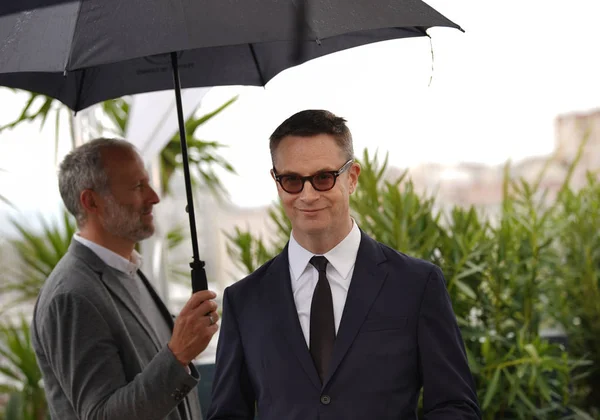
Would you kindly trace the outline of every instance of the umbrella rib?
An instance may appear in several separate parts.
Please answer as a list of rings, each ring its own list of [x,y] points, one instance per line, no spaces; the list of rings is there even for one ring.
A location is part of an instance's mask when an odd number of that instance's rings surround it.
[[[81,72],[81,76],[79,80],[79,85],[76,90],[75,111],[75,113],[80,110],[81,100],[81,95],[84,83],[84,81],[86,73],[86,69],[84,68],[80,70]]]
[[[76,16],[76,21],[74,26],[73,27],[73,32],[70,38],[69,39],[70,43],[69,48],[69,53],[67,54],[66,61],[64,64],[64,73],[66,76],[66,73],[71,70],[68,67],[71,61],[71,57],[73,48],[75,33],[77,32],[77,28],[79,25],[80,18],[82,5],[84,0],[80,0],[78,3],[78,8]]]
[[[292,3],[298,10],[295,21],[296,27],[296,37],[297,39],[295,49],[295,58],[298,63],[302,62],[305,51],[305,46],[304,41],[311,38],[310,35],[312,34],[319,45],[320,45],[319,37],[317,35],[316,31],[311,27],[308,16],[309,10],[308,12],[307,0],[293,0]]]
[[[262,85],[266,85],[265,77],[264,76],[261,70],[256,54],[253,43],[248,43],[253,59],[256,68]]]

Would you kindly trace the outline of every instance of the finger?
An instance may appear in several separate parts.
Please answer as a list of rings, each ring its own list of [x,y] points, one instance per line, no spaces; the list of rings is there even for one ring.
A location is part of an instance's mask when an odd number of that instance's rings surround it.
[[[217,323],[214,324],[207,327],[207,328],[211,336],[212,337],[219,329],[219,324]]]
[[[201,304],[196,307],[192,309],[190,309],[189,313],[194,313],[193,317],[200,316],[204,316],[210,313],[210,312],[214,312],[216,311],[218,307],[217,303],[211,300],[208,300],[201,303]]]
[[[215,324],[219,321],[219,315],[215,312],[211,312],[206,315],[206,319],[207,318],[209,324],[207,325],[211,326]]]
[[[180,314],[184,314],[192,310],[200,305],[205,301],[216,298],[216,294],[212,291],[208,290],[203,290],[193,294],[192,296],[184,306],[180,312]]]
[[[216,312],[211,312],[212,317],[214,321],[214,322],[218,322],[220,319],[220,318],[219,314],[215,311]]]

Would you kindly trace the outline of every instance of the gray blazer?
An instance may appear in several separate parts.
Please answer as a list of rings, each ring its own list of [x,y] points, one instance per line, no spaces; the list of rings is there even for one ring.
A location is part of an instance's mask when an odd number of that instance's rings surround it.
[[[165,343],[159,343],[137,302],[126,294],[120,293],[110,268],[91,250],[73,239],[66,255],[59,262],[42,289],[35,306],[32,327],[32,342],[42,373],[51,416],[57,420],[85,419],[136,420],[194,420],[202,418],[196,389],[199,373],[190,363],[191,377],[176,359]],[[140,273],[171,329],[174,322],[167,309],[146,280]]]

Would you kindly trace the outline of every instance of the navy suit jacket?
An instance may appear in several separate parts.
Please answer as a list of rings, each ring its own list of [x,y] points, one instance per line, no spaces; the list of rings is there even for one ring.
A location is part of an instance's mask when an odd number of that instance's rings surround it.
[[[287,246],[283,252],[250,275],[225,290],[221,328],[216,359],[216,370],[208,419],[253,419],[257,409],[260,420],[363,419],[416,419],[420,388],[424,388],[424,414],[426,419],[479,419],[480,415],[473,379],[469,369],[463,341],[454,315],[441,270],[433,264],[407,256],[375,241],[363,232],[353,274],[335,344],[328,374],[321,384],[302,332],[292,294]]]

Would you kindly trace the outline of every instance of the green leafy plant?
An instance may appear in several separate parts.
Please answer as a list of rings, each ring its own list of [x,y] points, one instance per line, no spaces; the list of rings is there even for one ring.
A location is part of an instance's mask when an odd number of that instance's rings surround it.
[[[58,262],[66,253],[76,228],[74,218],[64,209],[61,220],[53,222],[48,221],[40,216],[39,220],[42,224],[40,233],[16,220],[12,220],[13,226],[17,229],[18,237],[10,242],[17,252],[18,266],[15,270],[5,275],[0,287],[0,293],[5,293],[10,295],[13,299],[2,309],[6,309],[24,302],[34,302],[43,284]]]
[[[218,152],[224,145],[216,141],[209,141],[198,138],[196,134],[198,128],[219,114],[237,100],[237,95],[214,110],[206,114],[198,116],[194,113],[185,123],[189,159],[192,169],[192,181],[197,185],[204,185],[218,198],[222,198],[226,192],[215,170],[219,168],[226,172],[235,174],[235,170],[231,164],[221,156]],[[47,96],[27,91],[29,97],[19,117],[7,124],[0,127],[0,133],[6,129],[11,129],[28,122],[39,121],[42,129],[50,116],[54,115],[55,121],[55,157],[58,150],[59,123],[62,114],[68,115],[72,112],[59,101]],[[105,101],[99,104],[99,131],[111,136],[124,137],[130,114],[130,99],[126,97]],[[169,194],[169,182],[176,170],[182,166],[179,132],[176,132],[161,152],[160,158],[161,176],[161,188],[165,194]],[[74,137],[73,128],[71,126],[71,136]],[[75,143],[73,137],[70,142]]]
[[[56,113],[58,116],[58,109],[57,105],[59,101],[41,94],[31,92],[27,101],[19,116],[14,120],[0,127],[0,131],[14,128],[24,122],[31,122],[39,120],[42,127],[43,127],[48,118],[52,113]],[[10,89],[17,94],[17,89]]]
[[[226,234],[229,241],[227,245],[228,254],[231,255],[239,268],[249,273],[253,272],[263,264],[278,254],[283,248],[287,242],[291,233],[291,224],[284,211],[283,207],[280,204],[268,210],[268,215],[275,231],[275,238],[267,243],[261,238],[254,237],[249,231],[244,231],[238,227],[236,227],[233,234]]]
[[[434,199],[420,196],[415,192],[413,184],[406,176],[406,172],[395,179],[388,179],[386,173],[388,160],[387,155],[381,165],[376,154],[372,159],[366,149],[360,162],[362,167],[359,187],[351,197],[350,203],[353,217],[364,231],[383,243],[403,252],[420,258],[429,259],[433,258],[440,234],[439,224],[440,214],[434,214],[433,208],[435,203]]]
[[[40,94],[32,92],[27,92],[29,97],[19,116],[14,120],[0,127],[0,133],[5,130],[9,129],[13,129],[24,123],[39,122],[41,131],[44,127],[49,118],[53,118],[55,123],[55,160],[58,152],[60,123],[62,115],[69,115],[69,109],[59,101],[53,98]],[[71,117],[69,120],[71,136],[73,136],[73,121]],[[17,94],[24,91],[10,88],[10,90]],[[74,139],[72,137],[71,142],[74,143]]]
[[[202,140],[197,137],[197,130],[203,125],[219,114],[237,100],[237,95],[209,113],[197,117],[192,115],[185,123],[185,129],[188,148],[188,157],[191,168],[192,180],[197,185],[204,185],[217,197],[222,197],[226,191],[214,169],[221,168],[227,172],[235,174],[235,170],[232,165],[216,152],[225,146],[219,142]],[[161,188],[165,193],[169,193],[169,182],[176,169],[182,167],[180,137],[178,131],[163,149],[160,156],[161,172]]]
[[[593,409],[596,416],[600,419],[600,206],[600,183],[596,174],[588,173],[587,183],[580,191],[563,190],[558,198],[557,211],[555,215],[556,223],[564,225],[564,230],[557,250],[558,258],[553,278],[555,285],[551,294],[555,318],[566,331],[569,339],[569,350],[574,355],[591,359],[594,363],[587,379],[587,388],[581,392],[587,394],[586,404]]]
[[[232,98],[211,112],[198,116],[194,114],[185,121],[185,129],[188,148],[188,156],[191,169],[192,181],[197,185],[204,185],[217,197],[222,197],[226,191],[215,171],[216,168],[220,168],[230,173],[235,173],[233,166],[219,154],[218,150],[226,146],[218,142],[203,140],[197,137],[197,132],[200,127],[218,115],[237,100],[237,96]],[[169,194],[169,183],[176,170],[182,167],[181,149],[179,131],[177,131],[161,151],[160,158],[161,188],[164,194]],[[115,136],[124,137],[129,120],[130,104],[128,99],[123,98],[107,101],[101,104],[103,114],[111,123],[103,125],[103,129]]]
[[[42,378],[31,343],[29,325],[23,317],[18,323],[0,325],[0,354],[2,358],[0,365],[0,392],[10,396],[4,414],[6,420],[42,420],[49,418],[45,394],[43,389]]]

